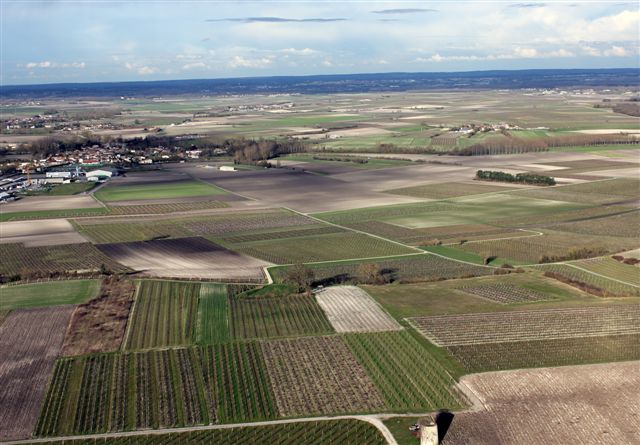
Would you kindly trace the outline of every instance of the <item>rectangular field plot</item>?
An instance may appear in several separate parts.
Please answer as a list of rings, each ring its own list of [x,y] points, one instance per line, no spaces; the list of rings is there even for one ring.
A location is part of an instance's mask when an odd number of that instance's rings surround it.
[[[583,260],[569,263],[583,269],[617,280],[621,281],[637,287],[640,292],[640,267],[622,263],[611,258],[596,258],[594,259]]]
[[[74,306],[59,306],[61,307],[17,310],[11,312],[0,326],[0,390],[0,440],[22,439],[30,436],[36,423],[41,405],[55,360],[61,350],[65,334]]]
[[[98,271],[102,265],[114,272],[125,272],[129,269],[108,257],[90,243],[81,243],[56,246],[25,247],[21,244],[0,244],[0,276],[8,277],[19,274],[24,279],[31,275],[42,276],[50,273],[76,271]]]
[[[189,230],[200,235],[217,236],[235,234],[239,234],[247,232],[281,228],[307,226],[317,226],[318,222],[311,218],[283,209],[273,209],[275,210],[243,211],[231,214],[211,215],[204,218],[194,218],[190,221],[185,221],[185,227]]]
[[[319,284],[332,284],[360,282],[366,283],[368,278],[361,275],[362,264],[375,264],[379,269],[384,280],[390,282],[398,281],[407,282],[430,281],[486,275],[492,274],[494,269],[487,267],[473,265],[450,260],[438,256],[426,254],[421,254],[390,259],[370,260],[324,264],[312,264],[308,266],[314,271],[315,282]],[[286,268],[278,268],[271,271],[275,280],[282,281],[286,275]]]
[[[358,332],[398,330],[402,328],[376,301],[363,290],[354,286],[336,286],[325,289],[316,294],[316,300],[327,316],[331,324],[337,332]]]
[[[428,184],[385,191],[388,193],[403,195],[421,198],[438,199],[445,199],[455,197],[505,191],[513,189],[513,187],[504,186],[481,183],[459,183],[454,182],[450,183],[444,183]]]
[[[460,249],[471,252],[486,258],[492,256],[524,263],[550,262],[549,259],[554,260],[565,259],[572,252],[588,247],[597,254],[627,250],[637,246],[637,239],[631,238],[578,234],[554,231],[544,229],[545,234],[541,236],[533,236],[516,239],[490,240],[484,242],[463,244]]]
[[[290,416],[369,411],[384,408],[384,403],[378,391],[364,369],[354,357],[343,339],[339,337],[311,337],[301,339],[268,341],[261,344],[270,381],[274,390],[278,411],[281,416]]]
[[[638,287],[616,281],[601,275],[596,275],[586,270],[579,269],[566,264],[551,264],[538,266],[541,270],[545,271],[545,275],[586,291],[595,295],[605,297],[630,296],[636,296],[640,295],[640,290]]]
[[[632,211],[610,216],[589,219],[587,220],[565,223],[549,227],[555,230],[590,235],[612,236],[634,238],[640,238],[640,211]]]
[[[555,297],[534,290],[516,286],[509,284],[495,284],[493,285],[460,287],[458,290],[476,296],[490,300],[494,302],[503,304],[516,303],[522,303],[551,300]]]
[[[406,331],[386,332],[367,334],[351,334],[344,337],[354,354],[367,371],[378,388],[387,409],[418,412],[431,411],[444,408],[453,409],[465,406],[465,398],[455,387],[455,381],[441,364],[413,337]]]
[[[174,181],[170,182],[141,185],[124,185],[110,184],[102,188],[95,193],[96,198],[102,201],[122,201],[186,197],[215,195],[227,193],[225,191],[210,184],[198,181]]]
[[[85,439],[57,441],[53,440],[41,443],[56,445],[179,445],[185,444],[196,445],[234,445],[247,443],[281,445],[299,445],[303,443],[307,445],[343,444],[348,445],[386,445],[387,441],[377,428],[368,422],[352,419],[328,420],[309,422],[298,422],[274,425],[247,427],[240,427],[171,433]]]
[[[483,403],[483,407],[473,412],[457,413],[448,431],[444,442],[448,445],[493,445],[497,444],[514,445],[543,443],[550,445],[622,443],[627,444],[640,444],[640,430],[637,417],[640,401],[635,390],[640,386],[640,367],[638,362],[537,369],[478,374],[463,377],[462,383],[474,393]]]
[[[277,416],[259,347],[252,343],[228,343],[210,347],[177,349],[131,353],[103,354],[61,359],[57,361],[53,376],[36,430],[36,436],[52,436],[205,424],[216,422],[233,422],[268,419]]]
[[[122,220],[119,218],[114,220],[102,219],[78,219],[73,222],[79,232],[97,244],[120,243],[151,240],[155,239],[187,237],[195,235],[192,231],[188,230],[178,223],[174,221],[165,219],[155,220],[141,218]]]
[[[126,349],[147,349],[156,347],[185,345],[190,343],[194,337],[200,291],[200,283],[191,283],[163,281],[142,281],[138,292],[129,324],[126,345]]]
[[[251,256],[276,264],[286,264],[314,262],[368,257],[400,255],[414,252],[410,248],[358,233],[349,232],[323,235],[305,238],[294,238],[269,241],[264,241],[234,245],[234,249]]]
[[[470,373],[521,368],[562,366],[589,363],[635,360],[640,360],[640,335],[625,335],[554,339],[534,341],[503,342],[480,344],[448,346],[447,350],[462,364],[466,371]]]
[[[589,204],[598,204],[628,201],[633,198],[638,198],[640,195],[640,181],[634,179],[620,178],[598,181],[576,184],[538,189],[532,189],[513,192],[513,194],[521,196]]]
[[[68,280],[66,281],[54,281],[39,283],[19,285],[0,286],[0,310],[23,308],[27,307],[48,306],[81,303],[95,296],[99,289],[99,280]]]
[[[536,340],[602,336],[640,333],[640,304],[630,304],[613,306],[521,311],[515,311],[504,313],[483,313],[409,318],[411,322],[422,333],[436,344],[443,346],[467,345],[502,342],[516,342],[530,340]]]
[[[226,285],[209,283],[201,283],[199,292],[197,322],[196,329],[196,342],[199,344],[208,344],[228,341],[230,337],[229,320],[229,307],[227,297],[227,290]]]
[[[190,278],[194,277],[235,281],[255,281],[260,282],[265,277],[261,268],[269,263],[231,251],[200,237],[168,239],[130,243],[108,244],[98,245],[99,249],[110,257],[132,269],[141,271],[150,276],[174,278]]]
[[[312,297],[304,295],[289,295],[277,297],[230,297],[229,301],[231,317],[230,324],[231,337],[238,339],[253,338],[285,337],[318,334],[326,334],[334,332],[331,325],[320,307]]]

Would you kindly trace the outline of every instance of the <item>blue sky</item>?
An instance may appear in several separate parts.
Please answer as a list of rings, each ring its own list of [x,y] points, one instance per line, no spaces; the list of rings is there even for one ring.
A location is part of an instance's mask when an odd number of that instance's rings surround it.
[[[1,83],[8,84],[235,77],[256,76],[406,71],[453,71],[493,69],[638,67],[640,14],[637,2],[536,1],[443,1],[383,2],[317,0],[312,2],[296,1],[57,1],[1,0]]]

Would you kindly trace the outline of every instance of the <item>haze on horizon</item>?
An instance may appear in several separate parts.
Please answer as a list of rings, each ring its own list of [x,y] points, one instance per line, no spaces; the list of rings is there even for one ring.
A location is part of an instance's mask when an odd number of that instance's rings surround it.
[[[346,1],[290,2],[270,1],[200,2],[27,1],[4,0],[0,3],[2,48],[0,82],[5,85],[49,83],[211,78],[377,72],[460,71],[473,70],[548,68],[638,68],[640,15],[637,3],[552,1],[519,3],[510,1],[370,2]]]

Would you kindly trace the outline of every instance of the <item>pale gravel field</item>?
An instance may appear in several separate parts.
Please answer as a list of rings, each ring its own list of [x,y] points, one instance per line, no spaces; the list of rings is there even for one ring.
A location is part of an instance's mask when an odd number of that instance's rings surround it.
[[[482,373],[463,377],[460,383],[472,392],[481,404],[477,411],[456,414],[442,445],[523,445],[528,444],[567,445],[640,444],[640,361],[618,363]]]
[[[83,243],[88,241],[81,234],[77,233],[72,225],[66,219],[49,219],[43,220],[4,222],[0,222],[0,244],[13,243],[23,243],[27,247],[31,247],[57,245]]]
[[[316,299],[334,328],[338,332],[365,332],[399,330],[403,328],[366,292],[355,286],[333,286],[316,294]]]

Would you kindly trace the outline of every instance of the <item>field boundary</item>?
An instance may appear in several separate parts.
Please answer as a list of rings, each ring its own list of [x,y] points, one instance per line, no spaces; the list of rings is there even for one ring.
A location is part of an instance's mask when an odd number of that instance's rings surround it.
[[[129,314],[127,318],[127,322],[124,335],[119,349],[121,351],[126,351],[126,347],[131,330],[133,315],[134,317],[134,312],[137,308],[138,299],[138,295],[140,291],[140,282],[135,282],[136,290],[134,294],[134,298]]]

